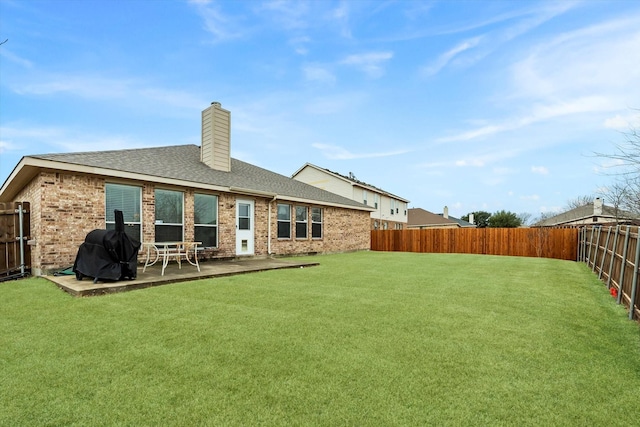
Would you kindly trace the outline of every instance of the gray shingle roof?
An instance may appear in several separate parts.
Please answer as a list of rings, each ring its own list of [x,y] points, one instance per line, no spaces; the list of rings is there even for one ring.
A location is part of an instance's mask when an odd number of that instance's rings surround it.
[[[617,211],[613,206],[603,205],[602,214],[598,215],[594,215],[594,208],[593,204],[586,204],[538,222],[533,226],[552,226],[565,224],[590,218],[596,216],[600,218],[607,218],[611,220],[619,219],[622,220],[627,220],[638,219],[638,216],[630,212],[618,209]]]
[[[276,194],[280,196],[311,200],[326,204],[334,204],[348,206],[358,209],[372,210],[365,205],[296,180],[236,159],[231,158],[231,172],[212,169],[200,161],[200,147],[195,145],[180,145],[149,148],[105,151],[34,155],[30,157],[70,164],[103,168],[121,172],[127,172],[149,176],[149,181],[153,181],[153,177],[173,179],[217,186],[241,188],[261,192]]]

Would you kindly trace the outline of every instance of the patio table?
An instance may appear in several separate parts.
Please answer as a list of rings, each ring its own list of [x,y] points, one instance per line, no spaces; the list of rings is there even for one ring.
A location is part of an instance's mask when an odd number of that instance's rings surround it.
[[[183,259],[192,265],[196,266],[200,273],[200,268],[197,255],[198,247],[203,242],[188,242],[183,241],[179,242],[151,242],[143,243],[146,254],[146,258],[143,270],[144,273],[146,268],[153,265],[161,259],[162,261],[162,270],[161,275],[164,275],[165,270],[169,262],[172,258],[176,260],[180,269]]]

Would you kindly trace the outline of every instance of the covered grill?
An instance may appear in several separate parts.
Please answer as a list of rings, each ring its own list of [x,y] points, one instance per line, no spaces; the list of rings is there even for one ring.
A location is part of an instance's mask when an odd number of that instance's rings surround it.
[[[138,251],[141,245],[139,241],[127,235],[124,230],[124,221],[123,212],[119,210],[114,210],[116,226],[114,230],[97,229],[88,233],[84,242],[79,248],[73,268],[77,280],[81,280],[85,277],[93,277],[94,283],[100,280],[114,280],[135,279],[137,275],[137,259]]]

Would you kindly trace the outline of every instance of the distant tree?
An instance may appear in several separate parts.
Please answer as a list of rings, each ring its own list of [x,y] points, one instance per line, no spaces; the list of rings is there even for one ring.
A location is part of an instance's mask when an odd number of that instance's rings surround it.
[[[530,213],[524,212],[517,215],[517,216],[521,223],[521,225],[529,225],[531,220],[532,220],[532,214]]]
[[[583,195],[569,200],[566,204],[565,210],[567,211],[570,210],[587,205],[593,204],[594,200],[594,197],[589,195]]]
[[[488,227],[495,228],[514,228],[518,227],[523,224],[515,213],[502,210],[491,215],[488,221]]]
[[[615,150],[613,154],[599,153],[595,153],[595,155],[606,159],[613,160],[614,175],[618,175],[619,181],[610,189],[610,193],[607,199],[614,202],[623,193],[625,198],[621,199],[620,207],[640,215],[640,128],[634,127],[630,124],[629,131],[622,133],[624,137],[624,142],[615,146]],[[640,109],[637,109],[638,115],[638,122],[640,122]]]
[[[462,217],[461,219],[469,222],[469,218],[472,213],[474,217],[474,224],[476,224],[478,228],[484,228],[488,226],[488,221],[491,216],[492,215],[488,212],[484,211],[476,211],[468,214]]]
[[[550,218],[558,214],[560,212],[546,211],[548,212],[543,212],[537,217],[533,220],[533,224],[537,224]]]

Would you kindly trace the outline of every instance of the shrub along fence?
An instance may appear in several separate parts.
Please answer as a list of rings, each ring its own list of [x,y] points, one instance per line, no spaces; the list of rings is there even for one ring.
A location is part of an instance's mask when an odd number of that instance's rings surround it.
[[[640,292],[638,288],[640,251],[639,227],[621,225],[605,227],[584,227],[580,231],[579,261],[585,261],[605,284],[615,298],[618,304],[622,304],[629,309],[629,319],[635,319],[640,320]]]
[[[566,260],[577,260],[578,252],[578,229],[571,228],[439,228],[437,229],[374,230],[371,233],[371,250],[378,251],[424,252],[437,253],[461,253],[555,258]]]

